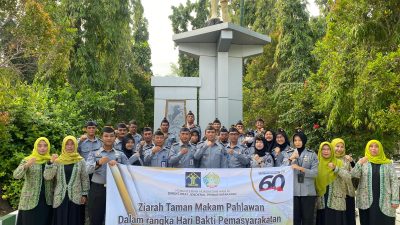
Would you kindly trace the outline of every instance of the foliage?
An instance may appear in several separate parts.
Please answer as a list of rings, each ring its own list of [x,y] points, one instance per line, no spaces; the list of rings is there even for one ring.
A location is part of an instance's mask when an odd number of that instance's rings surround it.
[[[15,208],[18,197],[14,192],[19,191],[13,188],[20,183],[12,178],[12,172],[17,166],[22,158],[30,153],[34,142],[38,137],[43,136],[47,137],[50,141],[52,145],[51,151],[60,153],[60,148],[63,137],[70,135],[80,136],[85,121],[92,119],[98,121],[100,125],[104,124],[101,113],[98,112],[112,111],[118,104],[114,99],[118,97],[118,93],[112,91],[106,97],[99,92],[88,91],[94,96],[89,98],[85,93],[79,92],[75,94],[71,87],[67,86],[56,91],[48,87],[44,87],[37,84],[29,85],[15,78],[15,74],[2,70],[0,89],[0,132],[1,136],[0,149],[0,153],[3,158],[0,168],[0,181],[5,195],[10,196],[10,201]]]
[[[13,179],[11,174],[23,157],[30,153],[34,141],[41,136],[47,136],[52,144],[52,151],[59,151],[62,138],[66,135],[82,135],[84,122],[88,120],[96,120],[100,126],[135,119],[142,125],[152,126],[153,108],[153,93],[150,83],[151,72],[150,51],[148,40],[147,22],[143,15],[143,9],[140,0],[129,0],[99,1],[85,0],[71,1],[67,0],[55,1],[40,0],[12,1],[7,0],[0,4],[0,140],[0,154],[3,160],[0,166],[0,180],[3,196],[16,208],[21,182]]]
[[[198,29],[204,27],[209,13],[208,8],[209,8],[206,0],[201,0],[196,2],[192,2],[189,0],[187,0],[186,5],[181,4],[178,6],[171,6],[173,13],[169,17],[172,23],[172,27],[175,34],[188,31],[191,27],[192,30]],[[191,57],[183,53],[179,53],[178,64],[179,65],[178,76],[195,77],[199,77],[199,59]]]

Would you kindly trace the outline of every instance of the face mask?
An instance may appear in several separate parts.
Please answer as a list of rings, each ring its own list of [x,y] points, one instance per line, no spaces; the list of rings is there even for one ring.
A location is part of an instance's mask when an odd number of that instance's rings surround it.
[[[252,143],[253,141],[253,137],[246,137],[245,140],[247,143]]]

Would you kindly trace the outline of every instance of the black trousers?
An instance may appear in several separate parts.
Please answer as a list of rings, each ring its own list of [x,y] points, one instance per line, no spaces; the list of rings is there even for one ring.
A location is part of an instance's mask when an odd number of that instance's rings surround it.
[[[314,225],[314,216],[315,208],[316,196],[294,196],[294,225]]]
[[[103,224],[105,219],[106,203],[106,189],[103,184],[98,184],[93,182],[92,181],[91,186],[89,193],[88,211],[89,213],[90,225],[101,225]]]

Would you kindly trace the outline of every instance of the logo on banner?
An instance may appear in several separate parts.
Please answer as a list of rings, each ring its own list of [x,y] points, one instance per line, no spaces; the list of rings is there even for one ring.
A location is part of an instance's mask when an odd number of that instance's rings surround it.
[[[187,172],[186,171],[185,176],[186,187],[191,188],[200,188],[201,186],[201,172]]]
[[[206,186],[210,188],[214,188],[218,186],[220,182],[220,178],[219,175],[216,174],[212,172],[208,173],[203,179],[203,182]]]
[[[293,199],[293,169],[288,166],[287,167],[273,168],[266,168],[268,169],[260,168],[254,168],[251,170],[250,177],[252,184],[253,189],[256,194],[262,199],[270,203],[279,204]]]
[[[279,174],[274,176],[272,175],[268,175],[266,176],[260,181],[259,186],[259,190],[260,192],[265,191],[273,190],[281,192],[282,191],[283,191],[285,184],[285,177],[281,174]]]

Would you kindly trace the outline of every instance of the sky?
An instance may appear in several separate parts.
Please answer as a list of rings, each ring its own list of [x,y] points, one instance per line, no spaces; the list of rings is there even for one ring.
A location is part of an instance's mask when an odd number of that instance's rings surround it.
[[[142,0],[142,4],[144,8],[144,14],[148,21],[149,41],[151,51],[152,71],[155,76],[162,76],[173,75],[171,69],[171,64],[177,64],[178,58],[178,49],[174,45],[172,38],[173,34],[171,22],[168,16],[172,14],[171,6],[178,6],[180,3],[185,4],[187,0]],[[308,0],[309,2],[307,8],[311,16],[315,16],[318,15],[319,11],[313,0]]]

